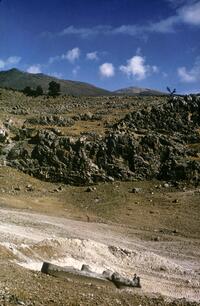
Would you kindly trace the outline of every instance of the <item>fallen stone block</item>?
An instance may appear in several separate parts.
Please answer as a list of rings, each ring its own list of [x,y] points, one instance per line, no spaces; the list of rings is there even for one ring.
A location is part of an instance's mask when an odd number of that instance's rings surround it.
[[[95,280],[102,281],[107,284],[110,283],[114,284],[116,287],[120,289],[126,287],[134,287],[141,288],[140,279],[136,274],[135,274],[133,279],[129,279],[122,276],[118,273],[110,270],[106,270],[101,274],[92,271],[89,265],[82,265],[81,271],[70,266],[64,267],[59,266],[46,262],[44,262],[42,267],[41,272],[52,276],[63,278],[67,278],[71,277],[76,276],[84,278],[91,278]]]

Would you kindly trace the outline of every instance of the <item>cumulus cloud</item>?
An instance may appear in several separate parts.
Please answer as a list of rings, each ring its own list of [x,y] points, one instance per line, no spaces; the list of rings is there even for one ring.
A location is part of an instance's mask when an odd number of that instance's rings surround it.
[[[200,80],[200,58],[197,58],[193,67],[189,70],[185,67],[179,67],[177,70],[178,75],[181,81],[187,83],[191,83],[196,82]]]
[[[183,22],[189,24],[196,26],[199,26],[200,24],[200,2],[198,2],[192,5],[183,6],[183,7],[179,9],[179,14]]]
[[[74,63],[78,58],[79,60],[80,54],[80,50],[77,46],[76,48],[74,48],[70,50],[65,54],[64,53],[61,57],[62,59],[66,59],[72,63]]]
[[[97,51],[93,51],[95,52],[90,52],[86,54],[86,58],[89,60],[98,60],[98,58]]]
[[[119,68],[121,71],[129,77],[133,77],[137,80],[142,80],[152,73],[157,73],[158,71],[158,67],[154,65],[155,66],[152,66],[145,64],[145,59],[144,57],[139,55],[136,55],[131,58],[132,59],[127,60],[127,65],[121,65]]]
[[[41,73],[41,68],[39,64],[35,64],[37,65],[31,65],[27,70],[28,73],[36,74]]]
[[[53,64],[53,63],[58,61],[67,60],[72,63],[73,63],[78,59],[79,59],[81,51],[80,50],[78,47],[72,49],[67,51],[67,53],[61,55],[53,56],[55,57],[50,57],[48,62],[50,63],[48,64]]]
[[[101,65],[100,64],[99,69],[100,75],[103,77],[110,78],[108,77],[113,77],[115,74],[115,69],[112,63],[105,63]]]
[[[17,56],[11,56],[4,60],[2,59],[0,59],[0,69],[3,69],[13,65],[17,65],[21,60],[21,57]]]

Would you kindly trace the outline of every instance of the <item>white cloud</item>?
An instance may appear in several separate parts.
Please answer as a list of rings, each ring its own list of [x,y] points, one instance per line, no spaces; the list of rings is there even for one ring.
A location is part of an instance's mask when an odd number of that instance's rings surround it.
[[[35,65],[33,65],[28,68],[27,71],[29,73],[36,74],[41,73],[41,68],[39,64]]]
[[[115,69],[112,63],[105,63],[101,65],[100,64],[99,69],[100,73],[102,77],[108,77],[106,78],[113,77],[115,74]]]
[[[86,58],[89,60],[98,60],[98,58],[97,51],[93,51],[95,52],[90,52],[86,54]]]
[[[17,56],[11,56],[4,60],[2,59],[0,59],[0,69],[3,69],[13,65],[17,65],[21,60],[21,57]]]
[[[81,37],[84,38],[88,38],[89,36],[104,35],[108,35],[125,34],[129,35],[134,36],[137,34],[139,34],[143,31],[143,27],[141,27],[137,25],[122,25],[118,27],[114,27],[110,25],[99,25],[94,27],[88,28],[77,28],[71,25],[56,35],[60,36],[71,35],[76,35]]]
[[[153,65],[152,68],[152,72],[154,73],[158,73],[159,72],[159,68],[155,65]]]
[[[3,69],[5,66],[5,61],[1,60],[0,61],[0,69]]]
[[[73,35],[79,36],[83,38],[88,38],[89,36],[102,35],[125,35],[142,37],[142,34],[155,33],[176,33],[176,26],[184,24],[187,25],[200,26],[200,1],[192,0],[165,0],[172,4],[175,9],[175,14],[157,21],[153,19],[151,22],[143,24],[123,24],[117,27],[114,27],[110,25],[99,25],[94,27],[86,28],[88,27],[80,28],[71,25],[60,32],[56,34],[58,36]]]
[[[150,24],[149,27],[148,31],[151,32],[163,33],[175,33],[175,25],[179,23],[181,20],[179,16],[171,16],[171,17],[158,21],[160,22],[155,22]]]
[[[118,68],[129,77],[133,77],[137,79],[135,80],[142,80],[152,73],[156,73],[159,71],[158,67],[154,65],[155,66],[146,65],[145,62],[145,58],[139,55],[136,55],[131,58],[132,59],[127,60],[127,65],[122,65]]]
[[[142,31],[143,33],[144,28],[143,26],[133,25],[122,25],[120,26],[115,28],[109,29],[108,34],[127,34],[131,36],[134,36],[141,33]]]
[[[166,72],[162,72],[162,76],[165,78],[169,77],[168,76],[168,74]]]
[[[79,70],[80,70],[80,66],[76,66],[72,71],[73,75],[76,76],[77,75]]]
[[[61,57],[62,59],[66,59],[72,63],[74,63],[75,60],[79,59],[80,55],[80,50],[77,46],[76,48],[74,48],[68,51],[67,53],[62,55]]]
[[[195,82],[196,78],[195,77],[191,72],[192,71],[187,71],[186,67],[181,67],[179,68],[178,69],[178,76],[179,76],[181,81],[184,82],[188,83],[193,82]]]
[[[67,60],[71,62],[72,63],[73,63],[78,59],[79,59],[81,51],[80,50],[78,47],[72,49],[67,51],[67,53],[60,55],[54,56],[49,58],[48,62],[50,63],[48,64],[53,64],[53,63],[58,61]]]
[[[53,64],[55,62],[60,60],[61,58],[61,56],[53,56],[55,57],[50,57],[48,62],[50,63],[48,64]]]
[[[179,67],[177,70],[178,75],[181,81],[187,83],[191,83],[196,82],[200,80],[200,58],[197,58],[193,67],[189,70],[185,67]]]
[[[199,26],[200,24],[200,3],[198,0],[198,2],[194,4],[189,6],[189,5],[183,7],[179,10],[179,14],[183,22],[189,24],[196,26]]]
[[[51,72],[53,73],[48,73],[48,75],[58,78],[58,79],[62,79],[63,78],[63,74],[58,72]]]
[[[17,64],[21,61],[21,57],[16,56],[12,56],[8,58],[7,61],[7,65],[13,65]]]
[[[77,28],[72,25],[68,27],[63,30],[59,33],[60,36],[69,35],[79,35],[83,37],[91,36],[92,35],[97,34],[98,30],[94,30],[96,29],[96,27],[92,28]]]

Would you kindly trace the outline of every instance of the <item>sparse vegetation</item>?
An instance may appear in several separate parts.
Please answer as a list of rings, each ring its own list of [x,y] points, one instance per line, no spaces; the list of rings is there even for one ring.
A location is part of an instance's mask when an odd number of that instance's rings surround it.
[[[42,96],[43,94],[43,90],[41,86],[39,86],[41,85],[37,86],[35,90],[30,88],[30,86],[25,87],[22,92],[26,95],[29,96],[35,97]]]
[[[167,91],[171,94],[169,95],[172,96],[176,93],[176,89],[175,88],[172,90],[168,87],[166,87]]]

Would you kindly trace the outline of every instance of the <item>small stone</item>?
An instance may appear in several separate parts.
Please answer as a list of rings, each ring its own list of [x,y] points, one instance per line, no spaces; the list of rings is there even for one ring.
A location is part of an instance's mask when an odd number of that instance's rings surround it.
[[[141,188],[137,188],[135,186],[132,190],[132,193],[140,193],[142,189]]]
[[[157,242],[160,241],[160,237],[158,236],[156,237],[155,238],[154,236],[153,241]]]
[[[22,301],[18,300],[17,303],[19,305],[24,305],[26,304]]]
[[[91,192],[96,191],[96,187],[88,187],[85,191],[87,192]]]
[[[26,187],[27,191],[33,191],[34,190],[32,185],[30,184],[29,183]]]
[[[20,191],[22,189],[18,186],[13,189],[16,191]]]
[[[171,186],[167,183],[164,183],[163,186],[165,188],[169,188]]]

